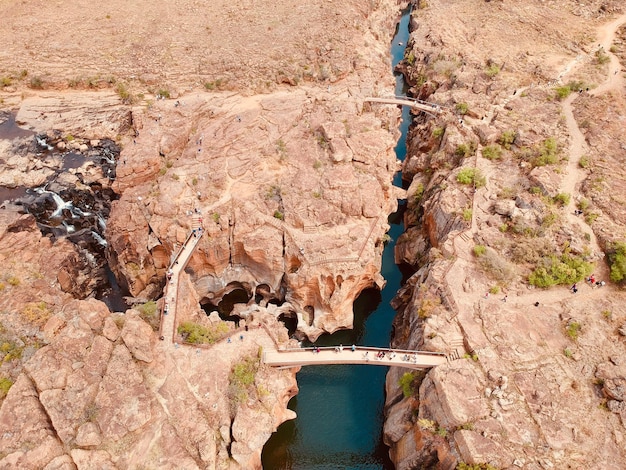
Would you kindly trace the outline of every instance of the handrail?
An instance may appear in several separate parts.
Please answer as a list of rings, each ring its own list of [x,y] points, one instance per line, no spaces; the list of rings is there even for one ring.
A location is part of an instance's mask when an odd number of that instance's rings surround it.
[[[355,346],[355,351],[386,351],[403,354],[416,354],[436,356],[446,356],[446,354],[441,352],[426,351],[385,348],[362,346]],[[278,350],[279,353],[288,353],[312,351],[317,351],[318,347],[307,347],[303,348],[291,348]],[[325,346],[318,349],[321,350],[336,350],[337,346]],[[351,350],[351,346],[343,346],[343,350]]]

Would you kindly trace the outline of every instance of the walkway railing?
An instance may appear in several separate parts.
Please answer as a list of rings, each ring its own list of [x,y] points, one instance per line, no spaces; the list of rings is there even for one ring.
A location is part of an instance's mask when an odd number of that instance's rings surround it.
[[[281,368],[311,365],[340,364],[357,364],[391,366],[419,369],[429,368],[446,363],[448,359],[446,355],[438,352],[405,350],[358,346],[336,346],[334,347],[316,347],[280,350],[275,352],[267,351],[263,353],[263,362],[271,366]]]

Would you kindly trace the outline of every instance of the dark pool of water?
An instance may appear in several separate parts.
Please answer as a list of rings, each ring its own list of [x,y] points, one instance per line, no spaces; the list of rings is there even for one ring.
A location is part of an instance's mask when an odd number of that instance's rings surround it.
[[[0,139],[12,140],[13,139],[23,137],[33,136],[35,132],[28,130],[24,129],[20,127],[16,124],[15,117],[15,113],[3,113],[0,117]]]
[[[27,188],[24,187],[8,188],[0,186],[0,204],[5,201],[12,201],[19,198],[24,197],[27,193]]]
[[[108,284],[100,294],[96,296],[99,300],[103,301],[112,312],[125,312],[129,307],[124,297],[130,294],[119,285],[115,276],[107,264],[105,268]]]
[[[289,408],[297,413],[297,419],[282,424],[265,446],[262,457],[264,470],[390,470],[394,467],[388,457],[388,449],[382,442],[384,387],[387,368],[380,366],[354,365],[304,366],[297,376],[300,393],[290,401]],[[327,345],[350,344],[389,347],[392,321],[396,313],[389,304],[402,284],[402,273],[393,260],[395,241],[403,231],[401,213],[390,216],[391,227],[388,233],[392,239],[383,250],[382,273],[387,282],[382,292],[370,289],[362,293],[354,303],[355,321],[354,329],[320,337],[316,344]],[[408,38],[409,11],[405,11],[392,44],[392,61],[394,67],[401,58]],[[396,149],[397,157],[402,160],[406,157],[406,134],[411,117],[409,113],[403,111],[402,134]],[[404,94],[404,84],[400,77],[396,94]],[[395,175],[394,184],[401,186],[401,175]]]
[[[69,153],[64,154],[62,158],[63,163],[62,168],[64,170],[73,169],[81,167],[85,162],[87,160],[85,156],[79,153],[71,152],[67,152]]]

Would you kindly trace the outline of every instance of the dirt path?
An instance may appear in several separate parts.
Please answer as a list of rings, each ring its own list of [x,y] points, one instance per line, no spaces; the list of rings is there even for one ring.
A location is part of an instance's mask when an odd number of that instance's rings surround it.
[[[568,153],[568,160],[560,186],[560,192],[572,195],[569,205],[563,209],[567,225],[590,235],[589,244],[594,252],[602,253],[594,233],[581,217],[574,214],[579,186],[586,176],[586,171],[579,166],[580,159],[587,151],[586,141],[573,114],[573,103],[580,94],[574,92],[562,103],[568,131],[571,137]],[[454,238],[454,248],[457,258],[444,277],[453,292],[461,313],[466,312],[480,302],[488,302],[504,298],[504,294],[496,295],[489,295],[485,292],[468,290],[466,284],[467,273],[471,271],[474,262],[472,252],[474,243],[471,237],[462,236]],[[601,26],[598,30],[599,45],[610,58],[609,69],[606,81],[590,93],[594,96],[610,92],[621,92],[624,80],[618,58],[610,52],[610,47],[620,26],[626,22],[626,15],[622,15],[611,22]],[[507,305],[512,305],[516,308],[525,308],[534,305],[537,301],[541,305],[552,305],[568,299],[572,294],[566,287],[546,290],[533,289],[526,293],[519,291],[516,296],[507,297]],[[600,289],[581,283],[579,285],[580,295],[601,299],[616,288],[608,285]],[[590,53],[587,57],[580,55],[568,63],[558,75],[560,81],[591,57]],[[488,189],[478,190],[474,197],[472,222],[469,234],[478,233],[479,205],[477,199]],[[475,165],[488,177],[493,174],[493,168],[483,159],[478,148]],[[597,279],[609,279],[609,270],[605,263],[599,263],[595,273]],[[504,104],[494,105],[487,115],[488,119]],[[514,95],[510,95],[503,102],[508,102]]]

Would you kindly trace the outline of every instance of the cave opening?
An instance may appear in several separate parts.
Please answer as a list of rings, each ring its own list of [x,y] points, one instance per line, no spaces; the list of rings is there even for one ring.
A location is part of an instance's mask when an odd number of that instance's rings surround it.
[[[238,326],[241,319],[242,319],[239,315],[233,314],[235,304],[247,304],[250,299],[250,295],[246,289],[242,287],[236,287],[222,297],[217,304],[209,301],[200,305],[207,315],[216,311],[222,320],[235,322],[234,323]]]
[[[288,331],[290,337],[296,333],[298,321],[295,312],[293,313],[283,313],[278,316],[278,321],[283,323],[285,327]]]

